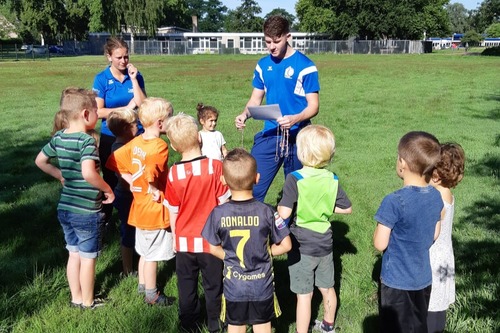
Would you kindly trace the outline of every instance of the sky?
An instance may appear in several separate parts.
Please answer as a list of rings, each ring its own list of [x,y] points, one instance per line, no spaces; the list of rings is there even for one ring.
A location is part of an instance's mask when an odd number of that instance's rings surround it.
[[[295,10],[295,5],[297,1],[291,0],[256,0],[262,10],[262,14],[258,15],[263,17],[270,12],[275,8],[282,8],[293,15],[296,15]],[[470,10],[478,8],[482,0],[463,0],[457,1],[451,0],[450,3],[462,3],[466,9]],[[241,0],[220,0],[229,9],[233,10],[237,7],[241,5]]]

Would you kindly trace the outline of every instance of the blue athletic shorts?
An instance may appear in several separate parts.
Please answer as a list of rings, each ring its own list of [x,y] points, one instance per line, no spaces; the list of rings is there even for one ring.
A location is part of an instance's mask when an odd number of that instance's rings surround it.
[[[63,229],[67,249],[71,252],[79,252],[80,257],[92,259],[97,257],[102,249],[102,239],[105,223],[105,214],[101,212],[86,214],[79,214],[64,210],[58,210],[58,219]]]

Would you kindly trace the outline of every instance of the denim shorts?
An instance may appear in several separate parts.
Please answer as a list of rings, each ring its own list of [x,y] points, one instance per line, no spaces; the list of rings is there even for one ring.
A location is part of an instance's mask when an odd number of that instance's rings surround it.
[[[63,230],[66,243],[66,248],[71,252],[79,252],[80,257],[92,259],[97,257],[102,249],[102,239],[104,231],[105,221],[105,214],[101,212],[86,214],[79,214],[64,210],[58,210],[58,218]]]

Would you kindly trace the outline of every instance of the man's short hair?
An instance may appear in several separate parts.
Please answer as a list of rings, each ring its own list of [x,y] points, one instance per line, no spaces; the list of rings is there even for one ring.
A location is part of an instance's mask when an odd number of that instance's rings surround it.
[[[289,23],[287,19],[279,15],[271,16],[264,22],[263,29],[264,35],[270,37],[280,37],[289,33],[290,32]]]
[[[335,140],[334,135],[331,130],[324,126],[320,125],[309,125],[302,129],[298,134],[296,139],[297,147],[297,156],[303,165],[315,168],[321,168],[329,164],[335,152]]]
[[[198,126],[196,121],[193,117],[183,113],[180,113],[172,117],[167,120],[165,130],[168,137],[173,148],[180,153],[187,151],[195,147],[199,147],[200,145],[199,139]]]
[[[398,157],[404,159],[410,171],[418,174],[421,176],[426,176],[426,180],[429,180],[436,165],[440,159],[440,144],[436,137],[429,133],[421,131],[413,131],[404,135],[400,140],[398,147]]]
[[[252,190],[255,183],[257,172],[257,164],[255,159],[252,155],[242,148],[235,148],[226,155],[223,162],[223,175],[226,182],[230,189],[235,191]]]

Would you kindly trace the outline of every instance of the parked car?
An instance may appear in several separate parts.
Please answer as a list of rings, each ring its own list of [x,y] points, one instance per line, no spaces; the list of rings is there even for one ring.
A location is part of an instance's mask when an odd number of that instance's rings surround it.
[[[48,49],[50,53],[59,54],[64,54],[64,50],[63,46],[57,45],[49,45]]]
[[[27,45],[27,47],[25,50],[25,54],[30,55],[43,55],[47,53],[47,50],[46,46],[40,45]]]

